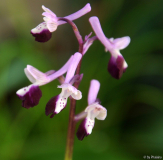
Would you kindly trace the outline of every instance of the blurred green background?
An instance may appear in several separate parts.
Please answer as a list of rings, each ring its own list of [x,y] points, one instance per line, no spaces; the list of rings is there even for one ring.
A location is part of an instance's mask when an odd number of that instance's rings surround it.
[[[74,152],[74,160],[134,160],[143,159],[144,155],[163,156],[163,29],[163,0],[90,0],[92,11],[86,15],[75,21],[83,37],[92,31],[89,23],[88,18],[92,16],[98,16],[105,34],[108,38],[112,37],[116,38],[126,36],[131,36],[131,44],[125,49],[121,51],[129,66],[126,72],[120,80],[113,79],[107,71],[107,65],[111,54],[105,52],[102,45],[99,41],[95,41],[83,58],[81,72],[85,74],[79,88],[82,92],[83,96],[82,100],[78,101],[76,110],[77,114],[87,106],[87,95],[91,78],[100,80],[101,86],[98,96],[101,101],[103,106],[107,108],[108,114],[105,121],[97,121],[91,135],[80,141],[75,137]],[[75,12],[84,6],[89,1],[61,0],[1,0],[0,3],[0,160],[63,160],[64,157],[67,133],[69,108],[69,101],[65,110],[51,119],[45,115],[45,108],[46,104],[51,97],[60,93],[60,89],[55,88],[59,83],[57,80],[41,87],[43,95],[38,106],[28,110],[20,106],[21,102],[16,95],[15,92],[19,89],[30,84],[24,73],[24,69],[28,63],[37,68],[43,72],[53,69],[57,70],[66,62],[68,58],[78,50],[78,45],[71,27],[67,24],[59,26],[57,30],[53,34],[52,39],[46,43],[40,43],[36,42],[30,33],[30,30],[42,22],[42,12],[41,5],[44,5],[56,13],[57,16],[65,16]]]

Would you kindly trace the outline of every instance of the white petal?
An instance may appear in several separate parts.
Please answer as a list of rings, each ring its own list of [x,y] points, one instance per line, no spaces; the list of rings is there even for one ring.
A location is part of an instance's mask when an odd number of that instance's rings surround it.
[[[51,10],[47,8],[43,5],[42,4],[42,9],[46,12],[56,16]]]
[[[126,36],[127,37],[118,38],[113,40],[113,43],[115,48],[120,50],[125,48],[129,45],[130,41],[130,37]]]
[[[35,86],[33,85],[33,84],[26,87],[19,89],[16,93],[17,95],[22,96],[23,96],[29,91],[32,86]]]
[[[62,90],[61,95],[64,97],[66,97],[69,98],[67,97],[72,96],[74,99],[79,100],[82,98],[82,93],[73,86],[70,84],[65,83],[59,86],[58,87],[58,88],[62,88]]]
[[[107,111],[106,108],[105,108],[97,103],[94,103],[90,105],[85,109],[85,113],[86,111],[88,113],[88,117],[92,119],[96,118],[100,120],[104,120],[105,119],[107,115]]]
[[[47,30],[48,29],[47,26],[46,22],[43,22],[41,23],[36,27],[31,30],[31,33],[36,34],[36,33],[40,33],[41,32],[45,29]]]
[[[66,107],[67,101],[67,97],[64,97],[64,96],[60,94],[59,97],[59,98],[56,103],[56,107],[54,111],[54,112],[58,114],[58,113]]]
[[[91,134],[92,132],[93,127],[94,127],[95,122],[94,118],[93,120],[89,118],[86,118],[85,128],[88,134]]]
[[[57,29],[58,25],[57,23],[50,20],[48,20],[47,24],[47,28],[48,28],[50,32],[53,32]]]
[[[127,62],[125,60],[124,62],[123,67],[125,70],[128,66]]]
[[[79,100],[82,98],[82,94],[81,91],[77,90],[78,91],[74,94],[73,92],[71,95],[74,99]]]
[[[24,71],[27,77],[31,83],[35,83],[36,81],[36,79],[31,75],[27,69],[26,67],[24,70]]]
[[[39,86],[45,84],[49,82],[49,79],[47,75],[46,77],[46,74],[40,71],[34,67],[30,65],[27,65],[27,69],[26,67],[25,70],[24,69],[26,75],[32,83],[38,84]]]

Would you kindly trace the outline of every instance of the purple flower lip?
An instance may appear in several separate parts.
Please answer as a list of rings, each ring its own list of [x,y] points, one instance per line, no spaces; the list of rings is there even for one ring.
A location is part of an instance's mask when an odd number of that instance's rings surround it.
[[[81,123],[79,126],[78,130],[76,134],[77,138],[82,141],[84,138],[85,137],[89,135],[86,130],[85,126],[86,124],[86,120],[87,122],[86,117]]]
[[[47,29],[43,29],[43,30],[39,32],[41,33],[35,33],[31,31],[30,33],[35,37],[35,41],[42,42],[46,42],[51,39],[52,35],[52,33]]]
[[[123,56],[119,56],[116,58],[112,56],[109,61],[108,66],[108,71],[112,76],[113,77],[116,79],[120,79],[125,71],[126,71],[127,67],[125,68],[124,69],[124,64],[125,60],[124,60]]]
[[[42,93],[38,86],[34,85],[32,85],[21,89],[16,92],[18,93],[16,93],[20,100],[21,98],[22,102],[22,105],[23,107],[28,109],[35,106],[39,104],[39,101],[42,96]]]
[[[50,118],[53,118],[56,113],[57,115],[56,111],[55,113],[56,103],[59,98],[58,94],[57,96],[52,97],[48,102],[46,106],[45,111],[46,116],[49,116],[47,115],[51,114]]]

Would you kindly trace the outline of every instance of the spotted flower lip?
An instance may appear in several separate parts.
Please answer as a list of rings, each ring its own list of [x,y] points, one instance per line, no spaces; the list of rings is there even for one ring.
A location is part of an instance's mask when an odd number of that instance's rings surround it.
[[[51,98],[48,102],[45,109],[45,113],[48,117],[49,114],[51,114],[51,118],[55,115],[62,111],[66,106],[68,97],[70,96],[75,99],[78,100],[80,100],[82,97],[82,93],[73,86],[72,87],[71,81],[74,76],[77,66],[82,56],[82,54],[78,52],[77,51],[74,55],[72,61],[71,59],[71,63],[68,68],[64,83],[62,85],[58,86],[58,88],[62,88],[62,90],[60,94]]]
[[[44,16],[43,20],[46,21],[39,24],[39,25],[31,30],[31,34],[34,36],[36,41],[41,42],[47,42],[52,36],[52,32],[53,32],[57,29],[58,25],[61,25],[66,23],[67,22],[57,19],[60,18],[55,15],[57,14],[54,14],[51,10],[47,8],[43,5],[42,4],[42,8],[45,12],[42,13],[43,17]],[[87,4],[83,7],[83,8],[76,12],[72,14],[65,17],[63,17],[72,21],[79,18],[87,13],[91,11],[91,7],[89,3]]]
[[[78,130],[76,134],[78,139],[81,140],[83,140],[84,137],[90,135],[94,126],[95,122],[95,118],[97,118],[99,120],[104,120],[106,118],[107,114],[107,110],[97,102],[97,96],[100,86],[100,85],[99,81],[95,80],[91,80],[88,96],[88,105],[85,110],[86,114],[87,112],[86,118],[84,118],[84,119],[79,126]],[[83,114],[85,114],[84,112]]]
[[[58,95],[53,97],[48,101],[48,102],[45,109],[45,113],[48,117],[49,114],[51,114],[50,118],[53,118],[55,114],[56,115],[57,114],[66,107],[67,101],[64,101],[66,100]],[[55,107],[58,106],[59,105],[59,107]]]
[[[119,50],[126,48],[129,45],[130,41],[130,37],[128,36],[120,38],[115,39],[113,38],[108,39],[104,34],[102,30],[100,22],[98,18],[94,16],[94,17],[89,18],[89,21],[97,37],[105,47],[105,50],[110,52],[111,56],[111,58],[108,65],[108,70],[109,72],[112,76],[113,77],[117,79],[120,79],[123,74],[126,70],[128,66],[125,60],[121,54]]]

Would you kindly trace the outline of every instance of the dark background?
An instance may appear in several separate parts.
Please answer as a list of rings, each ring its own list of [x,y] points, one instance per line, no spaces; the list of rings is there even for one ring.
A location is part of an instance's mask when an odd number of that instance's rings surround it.
[[[108,38],[115,37],[131,36],[131,43],[127,48],[121,51],[129,67],[120,80],[113,79],[107,71],[107,65],[110,57],[109,53],[104,51],[104,47],[99,41],[95,41],[83,58],[81,72],[85,74],[79,88],[82,92],[83,96],[82,100],[78,101],[76,110],[77,114],[87,106],[87,95],[91,78],[100,80],[101,86],[98,96],[101,101],[103,106],[107,108],[108,115],[105,121],[96,120],[94,129],[91,135],[80,141],[75,137],[74,152],[74,160],[87,160],[91,159],[98,160],[134,160],[143,159],[144,155],[163,156],[163,51],[163,0],[90,0],[92,11],[86,15],[75,21],[83,37],[92,31],[91,27],[88,21],[89,17],[94,16],[98,16],[105,34]],[[24,69],[28,63],[43,72],[53,69],[57,70],[66,62],[68,58],[78,50],[78,45],[71,27],[67,24],[59,26],[57,30],[53,33],[52,39],[46,43],[39,43],[34,41],[34,37],[30,34],[30,30],[42,22],[42,12],[41,5],[45,5],[60,17],[73,13],[83,7],[89,1],[61,0],[1,0],[0,3],[0,160],[63,160],[64,157],[67,133],[69,108],[69,101],[65,110],[51,119],[45,115],[45,108],[46,104],[51,97],[60,93],[60,89],[55,88],[60,84],[57,80],[41,87],[43,95],[38,106],[28,110],[20,106],[21,102],[15,94],[17,90],[30,84],[24,73]]]

